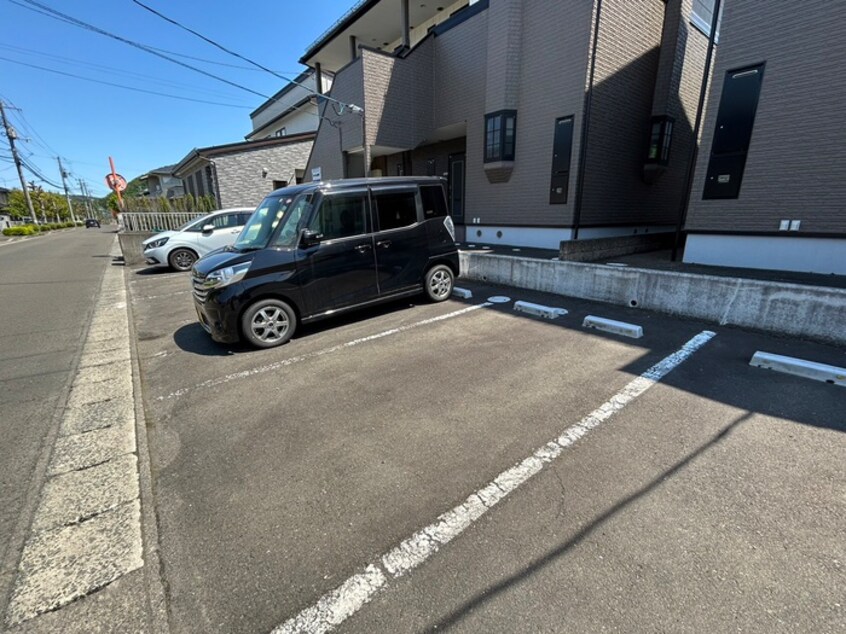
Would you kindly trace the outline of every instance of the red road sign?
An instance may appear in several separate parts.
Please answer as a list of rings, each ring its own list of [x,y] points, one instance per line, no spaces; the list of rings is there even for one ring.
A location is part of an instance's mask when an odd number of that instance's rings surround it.
[[[105,182],[107,186],[111,189],[116,192],[123,192],[127,186],[127,182],[125,178],[118,174],[114,174],[110,173],[105,176]]]

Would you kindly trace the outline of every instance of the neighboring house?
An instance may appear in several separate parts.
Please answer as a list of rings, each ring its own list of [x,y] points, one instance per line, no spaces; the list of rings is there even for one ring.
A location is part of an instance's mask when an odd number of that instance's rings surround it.
[[[12,226],[14,222],[11,216],[5,211],[8,206],[10,190],[4,188],[0,188],[0,230]]]
[[[319,73],[333,73],[332,99],[363,108],[363,114],[329,101],[322,103],[320,127],[305,176],[325,179],[369,175],[443,175],[448,178],[450,204],[460,235],[473,242],[557,248],[562,240],[671,230],[677,221],[685,188],[695,115],[707,47],[712,0],[534,0],[463,0],[442,6],[405,0],[362,0],[309,48],[300,61]]]
[[[780,0],[763,4],[754,0],[727,0],[721,24],[720,40],[686,223],[687,238],[683,261],[703,264],[828,273],[846,274],[846,140],[842,120],[846,95],[844,3],[819,1],[798,4]]]
[[[317,74],[314,70],[309,68],[251,113],[252,130],[245,138],[250,141],[279,137],[317,131],[319,116],[316,93],[326,93],[331,87],[331,76],[325,73]]]
[[[176,165],[169,165],[155,169],[140,177],[146,183],[147,195],[152,198],[167,198],[169,199],[184,196],[184,190],[182,181],[174,175],[173,170]]]
[[[309,132],[287,136],[208,147],[192,150],[173,170],[174,175],[182,180],[185,193],[195,197],[211,195],[215,197],[220,208],[257,206],[264,196],[277,188],[302,181],[303,171],[310,153],[315,133]]]

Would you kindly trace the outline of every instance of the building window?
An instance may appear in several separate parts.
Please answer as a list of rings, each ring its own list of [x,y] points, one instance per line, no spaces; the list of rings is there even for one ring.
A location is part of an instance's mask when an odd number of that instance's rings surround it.
[[[283,137],[287,135],[286,127],[281,128],[275,132],[275,136],[278,137]]]
[[[669,157],[674,122],[674,118],[664,115],[652,117],[650,139],[646,162],[650,164],[667,165]]]
[[[693,4],[690,22],[699,30],[703,32],[706,36],[710,36],[711,26],[713,19],[715,0],[693,0]],[[717,33],[714,40],[718,40],[719,32],[719,20],[718,22]],[[718,19],[722,19],[722,12]]]
[[[485,137],[484,162],[513,161],[515,156],[516,126],[516,110],[505,110],[485,115]]]

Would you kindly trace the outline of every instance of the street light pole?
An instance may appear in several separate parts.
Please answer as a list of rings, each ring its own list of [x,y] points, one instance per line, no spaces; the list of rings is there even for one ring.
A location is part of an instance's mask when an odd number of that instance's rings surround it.
[[[69,191],[67,186],[66,179],[67,174],[63,168],[61,158],[57,157],[59,167],[63,185],[64,190],[69,209],[70,217],[75,226],[76,224],[76,218],[74,213],[71,199],[69,195]]]
[[[32,222],[37,225],[38,223],[34,209],[23,173],[21,161],[18,155],[15,143],[17,136],[17,132],[8,123],[5,112],[3,103],[0,99],[0,117],[9,142],[10,148],[20,181]]]

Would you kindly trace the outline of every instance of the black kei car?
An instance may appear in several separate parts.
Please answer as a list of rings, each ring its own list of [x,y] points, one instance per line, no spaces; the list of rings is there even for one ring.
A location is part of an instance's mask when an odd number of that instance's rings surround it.
[[[193,295],[200,323],[215,341],[231,343],[244,339],[255,347],[268,348],[286,343],[293,335],[297,325],[388,300],[424,293],[432,301],[445,301],[451,294],[455,278],[459,273],[459,260],[453,224],[447,210],[444,179],[436,177],[387,177],[318,182],[287,187],[270,193],[259,205],[232,246],[208,254],[196,262],[192,270]]]
[[[100,228],[101,226],[99,220],[93,218],[89,218],[85,220],[85,227],[88,228]]]

